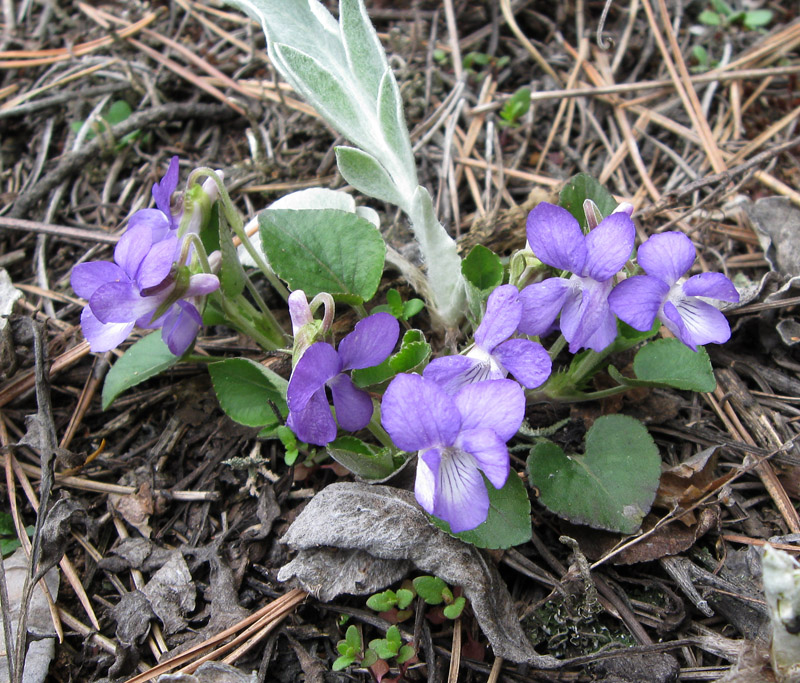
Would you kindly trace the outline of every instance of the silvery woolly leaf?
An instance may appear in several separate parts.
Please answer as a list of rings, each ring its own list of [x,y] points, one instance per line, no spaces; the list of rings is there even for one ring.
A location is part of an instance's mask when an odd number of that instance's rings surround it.
[[[391,68],[387,68],[381,80],[378,96],[378,117],[383,135],[390,148],[394,150],[403,164],[407,167],[406,174],[409,178],[416,178],[415,161],[403,110],[402,101],[398,85]]]
[[[364,194],[395,205],[405,209],[405,202],[398,192],[394,183],[387,172],[373,156],[353,147],[339,146],[335,148],[338,168],[345,180],[351,185]]]
[[[363,3],[356,0],[341,0],[339,24],[341,37],[349,67],[366,92],[370,93],[375,100],[384,73],[388,68],[388,63],[382,46],[368,16]]]
[[[353,553],[364,553],[382,562],[411,563],[422,572],[438,576],[451,585],[462,587],[483,630],[491,644],[495,655],[517,662],[528,662],[540,668],[556,668],[557,660],[537,654],[519,624],[512,599],[494,564],[478,549],[455,538],[432,526],[410,492],[390,487],[357,483],[337,483],[327,487],[315,496],[291,526],[281,541],[300,552],[294,560],[280,570],[278,579],[284,581],[296,576],[309,591],[326,585],[326,572],[332,577],[339,576]],[[387,586],[371,586],[366,592],[374,592]],[[336,597],[326,590],[325,599]]]

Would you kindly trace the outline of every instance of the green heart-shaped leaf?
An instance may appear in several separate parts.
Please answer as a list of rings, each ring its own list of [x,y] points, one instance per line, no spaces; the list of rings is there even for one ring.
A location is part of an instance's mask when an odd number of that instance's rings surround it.
[[[649,342],[641,348],[634,358],[634,371],[638,379],[668,385],[679,389],[701,392],[713,392],[716,386],[716,381],[707,352],[703,347],[699,347],[696,353],[675,338],[666,338]]]
[[[267,209],[259,215],[260,230],[263,248],[275,272],[288,283],[292,290],[303,289],[309,298],[323,291],[332,294],[336,299],[345,303],[360,304],[372,298],[380,282],[386,249],[383,239],[373,224],[354,213],[331,209],[307,210]]]
[[[645,427],[635,419],[621,414],[599,417],[585,436],[585,454],[566,454],[557,444],[547,441],[539,443],[532,449],[527,462],[530,483],[540,490],[540,502],[553,512],[571,521],[603,529],[629,534],[636,531],[652,505],[659,482],[661,461],[657,447]]]
[[[226,414],[238,423],[251,427],[274,426],[278,421],[278,417],[269,403],[273,403],[284,416],[288,411],[285,400],[287,381],[258,363],[244,358],[231,358],[210,364],[208,368],[220,405]]]

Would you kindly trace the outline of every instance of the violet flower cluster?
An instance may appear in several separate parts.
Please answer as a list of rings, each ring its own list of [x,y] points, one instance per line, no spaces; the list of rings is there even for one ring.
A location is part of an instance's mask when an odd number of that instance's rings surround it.
[[[630,205],[623,205],[603,220],[590,220],[591,231],[584,235],[578,222],[566,209],[542,202],[528,216],[527,234],[532,250],[543,263],[560,270],[568,277],[553,277],[518,290],[513,284],[499,286],[489,295],[484,316],[474,335],[474,344],[465,353],[433,359],[421,374],[397,374],[381,398],[381,423],[397,448],[418,454],[415,497],[425,511],[447,522],[454,533],[474,529],[487,519],[490,502],[485,480],[498,489],[504,486],[511,470],[507,443],[516,433],[524,420],[526,399],[523,387],[531,390],[547,382],[552,368],[550,356],[540,344],[525,335],[542,336],[559,326],[572,354],[585,347],[601,353],[617,336],[617,317],[639,330],[650,330],[657,316],[688,347],[727,340],[731,332],[722,313],[702,298],[738,301],[736,289],[728,278],[715,272],[684,279],[696,256],[690,240],[682,233],[666,233],[652,237],[639,248],[638,263],[647,273],[616,282],[633,251],[635,233]],[[354,385],[345,371],[377,365],[390,355],[400,333],[397,321],[385,312],[364,318],[336,349],[328,343],[303,344],[288,387],[289,425],[300,439],[322,446],[336,438],[337,426],[353,432],[368,425],[373,413],[372,398]],[[304,295],[292,294],[294,334],[314,335],[316,328]],[[326,389],[332,394],[336,420],[331,414]]]
[[[203,219],[203,208],[200,202],[193,202],[188,214],[178,200],[176,207],[171,204],[178,181],[178,157],[173,157],[167,172],[160,182],[153,185],[152,193],[157,208],[137,211],[130,219],[127,229],[115,247],[114,262],[89,262],[75,265],[70,280],[74,291],[89,302],[81,314],[81,326],[92,351],[101,352],[113,349],[125,340],[134,327],[162,330],[162,339],[173,354],[182,356],[192,344],[202,324],[200,309],[203,297],[219,288],[219,280],[215,274],[197,271],[191,264],[192,250],[187,242],[187,234],[198,233]],[[216,198],[216,184],[208,181],[203,186],[209,208]]]
[[[668,232],[653,236],[640,246],[637,257],[638,263],[648,274],[629,278],[615,285],[615,280],[631,256],[635,232],[628,208],[613,213],[584,235],[577,221],[565,208],[542,202],[529,215],[527,223],[528,240],[536,256],[547,265],[571,273],[570,278],[554,277],[524,288],[519,294],[524,309],[518,330],[528,335],[544,335],[552,329],[560,315],[558,324],[572,354],[585,347],[600,353],[616,338],[616,317],[638,330],[649,331],[657,317],[679,339],[695,352],[700,344],[726,342],[730,336],[730,329],[723,313],[700,297],[737,303],[739,296],[732,282],[721,273],[703,273],[684,280],[696,257],[695,249],[688,237],[678,232]]]

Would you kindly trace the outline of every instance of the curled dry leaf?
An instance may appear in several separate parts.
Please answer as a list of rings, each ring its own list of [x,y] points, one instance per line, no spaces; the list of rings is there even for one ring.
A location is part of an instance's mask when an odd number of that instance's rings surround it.
[[[356,483],[337,483],[329,486],[316,495],[291,526],[281,541],[299,552],[296,558],[280,570],[278,578],[283,581],[296,577],[305,588],[322,597],[326,571],[332,579],[343,573],[342,566],[352,561],[350,551],[365,553],[380,561],[411,564],[422,572],[438,576],[451,585],[461,586],[483,631],[491,644],[495,655],[516,662],[528,662],[539,668],[557,668],[560,664],[555,658],[538,655],[520,627],[510,594],[495,567],[482,551],[432,526],[410,492],[394,488]],[[394,582],[394,578],[383,586],[356,593],[366,593],[381,589]],[[323,598],[329,600],[336,596],[328,589]]]
[[[27,648],[24,665],[24,682],[29,683],[40,683],[46,679],[51,661],[55,652],[55,633],[47,601],[41,587],[37,585],[34,589],[28,608],[28,630],[33,635]],[[23,593],[23,587],[29,571],[29,561],[23,549],[19,547],[11,556],[3,560],[7,585],[12,633],[15,638]],[[59,582],[59,574],[56,569],[52,569],[45,574],[45,582],[54,601],[58,596]],[[5,643],[0,649],[0,683],[6,683],[9,679]],[[4,615],[0,615],[0,634],[2,633]],[[4,640],[0,635],[0,644]]]
[[[154,613],[164,625],[165,632],[169,635],[179,632],[186,627],[185,615],[193,611],[195,607],[195,587],[187,565],[180,551],[175,550],[168,561],[154,574],[142,590],[149,601]]]

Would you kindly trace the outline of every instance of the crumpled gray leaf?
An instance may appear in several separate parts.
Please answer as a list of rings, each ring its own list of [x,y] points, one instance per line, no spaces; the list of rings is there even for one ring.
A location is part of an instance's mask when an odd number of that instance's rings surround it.
[[[43,522],[40,537],[40,551],[38,555],[39,560],[35,575],[37,579],[59,563],[65,551],[67,541],[71,538],[70,534],[73,524],[78,523],[86,524],[87,520],[86,510],[82,504],[74,499],[66,497],[58,500],[48,511]]]
[[[196,593],[193,581],[187,565],[180,551],[174,550],[168,561],[156,572],[142,589],[142,593],[148,598],[153,611],[163,624],[165,632],[169,635],[176,633],[184,629],[187,624],[184,615],[194,610]]]
[[[210,616],[207,624],[198,632],[196,637],[177,646],[171,652],[172,657],[239,622],[251,613],[238,603],[238,586],[233,571],[219,556],[219,541],[209,545],[195,548],[184,548],[183,552],[186,556],[194,557],[202,562],[208,562],[210,566],[209,588],[205,591],[205,599],[210,601]]]
[[[767,260],[774,270],[785,276],[795,276],[800,275],[800,225],[800,210],[787,197],[766,197],[745,205],[745,210],[755,230]]]
[[[246,530],[241,536],[247,540],[263,540],[270,534],[273,524],[280,515],[281,511],[272,485],[268,484],[261,488],[258,499],[256,513],[260,524],[254,528]]]
[[[234,667],[220,662],[206,662],[199,667],[194,674],[165,674],[157,677],[157,683],[257,683],[258,678],[255,672],[246,675]]]
[[[138,537],[130,537],[123,540],[110,551],[113,557],[105,557],[98,561],[98,566],[102,569],[115,573],[130,569],[137,569],[147,573],[151,573],[161,568],[172,556],[173,551],[158,546],[149,539]]]
[[[36,586],[33,591],[28,611],[28,630],[37,636],[29,644],[25,659],[23,673],[23,683],[40,683],[46,679],[50,664],[55,652],[55,631],[46,598],[40,587]],[[29,570],[29,561],[23,549],[19,547],[12,555],[4,560],[4,564],[10,608],[10,621],[12,628],[12,634],[16,634],[24,583]],[[55,568],[46,573],[44,580],[54,600],[58,598],[59,574]],[[9,682],[7,659],[2,635],[0,635],[1,651],[0,660],[0,683]],[[0,634],[3,630],[2,621],[4,615],[0,614]]]
[[[155,616],[148,599],[140,590],[134,590],[123,595],[120,600],[111,610],[111,616],[117,622],[116,633],[117,645],[115,653],[115,661],[109,671],[109,677],[114,678],[125,675],[133,671],[139,660],[139,653],[138,644],[144,641],[150,629],[150,621]]]
[[[366,595],[381,591],[386,587],[403,579],[413,566],[409,561],[398,559],[384,559],[378,558],[363,550],[342,550],[331,546],[299,551],[297,557],[280,570],[278,580],[284,580],[284,573],[295,572],[297,568],[302,568],[297,574],[306,590],[323,602],[328,602],[341,594]]]
[[[555,658],[538,655],[520,627],[511,597],[495,566],[478,549],[459,540],[432,526],[410,492],[394,488],[356,483],[338,483],[328,486],[316,495],[298,517],[281,540],[302,553],[279,571],[278,579],[284,581],[296,576],[308,591],[320,590],[320,563],[313,558],[318,553],[328,565],[331,579],[342,573],[342,564],[349,560],[346,552],[330,553],[330,548],[365,552],[379,560],[411,562],[419,571],[438,576],[451,585],[461,586],[483,631],[489,640],[496,655],[515,662],[528,662],[540,668],[556,668],[560,664]]]

